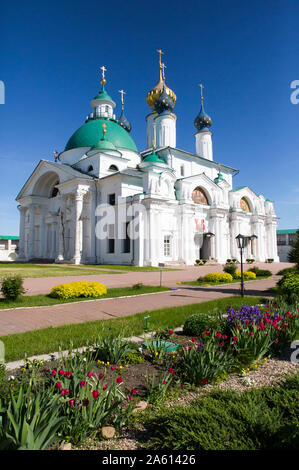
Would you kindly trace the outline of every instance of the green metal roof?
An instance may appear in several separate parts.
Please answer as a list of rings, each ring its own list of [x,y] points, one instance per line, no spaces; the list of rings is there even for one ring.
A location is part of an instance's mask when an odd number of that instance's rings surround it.
[[[281,230],[277,230],[277,234],[294,234],[299,230],[297,229],[285,229]]]
[[[153,148],[152,152],[143,159],[143,162],[157,163],[161,163],[165,164],[165,161],[159,157],[156,153],[154,149]]]
[[[104,86],[103,84],[102,89],[94,98],[95,99],[100,99],[113,101],[111,100],[113,99],[109,96],[104,87]]]
[[[136,145],[129,133],[124,129],[114,120],[102,117],[100,118],[88,121],[84,124],[74,133],[66,144],[65,151],[81,147],[92,147],[98,144],[99,140],[102,135],[102,126],[104,121],[106,125],[107,138],[117,149],[122,148],[138,152]]]
[[[3,240],[19,240],[19,236],[6,236],[0,235],[0,239]]]

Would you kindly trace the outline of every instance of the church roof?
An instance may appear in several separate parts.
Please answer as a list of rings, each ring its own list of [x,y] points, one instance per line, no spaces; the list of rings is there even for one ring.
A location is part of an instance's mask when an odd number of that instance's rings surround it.
[[[109,141],[117,148],[122,148],[138,152],[136,145],[132,138],[125,129],[114,120],[110,118],[100,117],[102,118],[93,119],[88,121],[84,124],[76,131],[74,133],[66,144],[65,151],[81,147],[93,147],[99,142],[99,136],[102,132],[102,127],[104,121],[107,128],[107,133],[109,137]]]

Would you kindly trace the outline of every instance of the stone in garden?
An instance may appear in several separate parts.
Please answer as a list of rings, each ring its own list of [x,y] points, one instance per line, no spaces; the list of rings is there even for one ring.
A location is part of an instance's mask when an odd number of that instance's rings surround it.
[[[71,443],[66,443],[62,445],[59,447],[59,450],[72,450],[72,446]]]
[[[101,430],[102,437],[106,439],[110,439],[114,437],[115,435],[115,428],[111,426],[105,426],[107,427],[103,427]]]
[[[136,406],[137,407],[133,409],[133,412],[137,412],[144,411],[147,407],[147,402],[143,401],[139,401]]]

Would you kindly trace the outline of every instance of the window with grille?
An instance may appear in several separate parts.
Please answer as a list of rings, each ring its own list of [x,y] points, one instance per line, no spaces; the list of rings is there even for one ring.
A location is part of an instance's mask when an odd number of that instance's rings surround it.
[[[166,257],[170,257],[171,255],[171,239],[170,235],[165,235],[164,238],[164,256]]]
[[[108,226],[108,253],[114,253],[115,251],[115,245],[114,230],[114,226],[115,225],[111,224],[109,225]]]

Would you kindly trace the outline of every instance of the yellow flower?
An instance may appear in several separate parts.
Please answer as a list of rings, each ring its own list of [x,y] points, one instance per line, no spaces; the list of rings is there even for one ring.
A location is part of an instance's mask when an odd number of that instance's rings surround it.
[[[109,367],[110,363],[108,361],[106,365],[108,365]]]
[[[158,356],[158,352],[156,352],[156,356]]]
[[[119,369],[122,369],[124,367],[120,366],[119,365]]]

